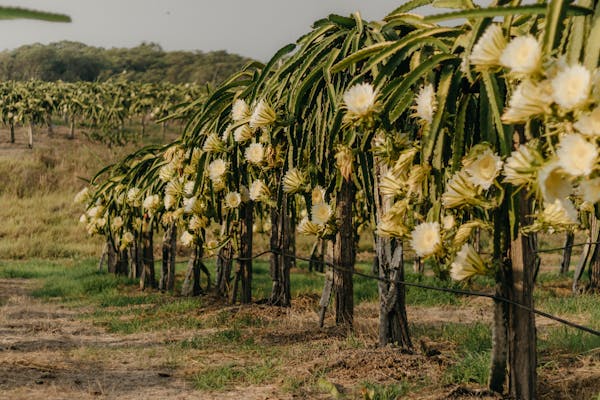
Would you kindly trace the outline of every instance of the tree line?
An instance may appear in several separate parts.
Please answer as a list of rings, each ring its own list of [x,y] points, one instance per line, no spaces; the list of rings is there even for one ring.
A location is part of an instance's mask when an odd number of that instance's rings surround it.
[[[192,83],[203,84],[220,82],[233,73],[241,69],[250,59],[223,51],[202,52],[198,51],[164,51],[157,43],[143,43],[133,48],[115,48],[105,49],[71,41],[62,41],[46,45],[37,43],[23,46],[13,50],[7,50],[0,53],[0,80],[32,80],[73,82],[82,81],[104,81],[118,77],[131,81],[147,82]]]

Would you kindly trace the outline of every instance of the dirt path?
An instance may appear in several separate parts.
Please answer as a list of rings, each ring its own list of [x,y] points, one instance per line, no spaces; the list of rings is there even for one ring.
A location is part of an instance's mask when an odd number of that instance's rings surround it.
[[[147,398],[168,399],[194,399],[211,398],[193,389],[187,380],[163,361],[165,343],[169,340],[164,333],[137,335],[115,335],[81,321],[77,311],[54,304],[43,303],[26,295],[31,288],[31,280],[0,280],[0,399],[143,399]]]

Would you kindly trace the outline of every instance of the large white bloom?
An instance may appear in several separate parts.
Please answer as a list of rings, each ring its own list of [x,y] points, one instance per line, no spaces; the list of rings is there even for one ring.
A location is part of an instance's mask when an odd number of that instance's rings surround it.
[[[127,231],[122,235],[121,242],[121,249],[124,249],[134,242],[135,239],[133,233],[129,231]]]
[[[558,159],[558,164],[566,172],[574,176],[585,176],[589,175],[597,162],[598,154],[598,149],[596,144],[588,141],[580,134],[569,134],[561,138],[556,152]]]
[[[225,195],[225,207],[228,208],[233,209],[238,207],[241,203],[242,199],[241,200],[241,196],[238,192],[232,191],[234,192],[230,192]]]
[[[300,222],[298,225],[297,230],[298,233],[304,235],[316,235],[318,234],[320,230],[319,226],[312,222],[305,216]]]
[[[435,90],[432,84],[428,84],[422,88],[416,97],[415,102],[416,103],[414,107],[415,113],[414,115],[427,124],[431,124],[434,115],[437,108],[437,102],[436,97]]]
[[[600,178],[594,178],[594,179],[582,181],[579,186],[579,192],[582,199],[587,202],[594,204],[600,201]]]
[[[235,123],[243,120],[249,118],[251,114],[248,104],[242,99],[236,99],[232,106],[232,119]]]
[[[502,116],[502,121],[507,124],[520,123],[526,122],[531,118],[546,113],[549,109],[552,102],[552,95],[550,83],[548,81],[544,81],[537,83],[528,80],[519,84],[510,98],[508,107]]]
[[[297,193],[304,191],[306,182],[306,178],[304,174],[296,168],[293,168],[287,171],[282,181],[283,191],[290,194]]]
[[[535,180],[535,176],[541,157],[537,150],[525,144],[518,147],[505,162],[503,172],[504,178],[504,182],[510,183],[516,186],[525,185],[530,183]]]
[[[505,67],[510,69],[512,73],[527,75],[531,74],[537,71],[541,65],[542,51],[541,47],[536,38],[531,35],[527,35],[523,36],[517,37],[510,41],[500,56],[500,64]]]
[[[193,244],[194,240],[194,237],[189,231],[185,230],[181,236],[180,239],[180,241],[184,246],[189,247]]]
[[[90,191],[88,187],[84,187],[81,191],[76,194],[74,198],[74,203],[79,204],[84,204],[90,199],[91,195]]]
[[[123,225],[123,219],[121,216],[117,216],[112,219],[111,224],[112,228],[116,230],[120,229]]]
[[[270,195],[269,189],[262,179],[258,179],[253,181],[249,189],[249,196],[251,200],[256,201],[267,199]]]
[[[228,163],[222,159],[219,158],[212,161],[208,166],[208,172],[209,178],[213,181],[220,181],[226,172],[228,167]]]
[[[486,30],[475,45],[469,58],[471,64],[475,66],[475,69],[482,70],[499,65],[502,52],[506,46],[506,41],[503,34],[502,29],[498,24],[491,24]]]
[[[168,194],[166,194],[163,199],[164,205],[166,210],[169,210],[175,207],[177,200],[175,196]]]
[[[162,202],[160,196],[155,194],[154,195],[150,195],[145,198],[143,204],[143,208],[148,211],[153,212],[157,210],[160,206]]]
[[[486,269],[483,259],[481,257],[469,243],[465,243],[456,255],[455,259],[451,265],[450,275],[452,279],[460,281],[470,278],[476,275],[485,275]]]
[[[208,153],[215,153],[222,152],[226,150],[225,143],[221,139],[216,133],[212,133],[207,136],[203,146],[203,150]]]
[[[313,205],[311,210],[312,222],[318,225],[323,225],[327,223],[333,214],[333,211],[330,205],[324,202],[322,202]]]
[[[570,181],[564,172],[560,168],[556,162],[551,162],[539,169],[538,178],[538,185],[543,197],[544,201],[548,203],[553,203],[557,200],[562,200],[569,196],[572,192],[573,188]]]
[[[195,185],[195,181],[188,181],[184,184],[183,189],[183,193],[187,196],[189,197],[193,195],[194,193]]]
[[[555,103],[565,109],[570,110],[578,107],[584,104],[588,99],[591,89],[591,74],[588,69],[581,65],[577,64],[572,66],[567,67],[558,72],[551,82],[552,90],[552,95]]]
[[[576,130],[585,135],[595,137],[600,136],[600,107],[596,107],[595,109],[588,113],[584,114],[575,122],[573,126]]]
[[[164,182],[166,182],[170,181],[175,174],[176,172],[176,167],[174,163],[173,162],[169,162],[161,167],[159,170],[159,179]]]
[[[470,204],[476,204],[477,190],[470,177],[464,170],[460,170],[453,175],[451,179],[447,182],[446,189],[442,196],[441,200],[444,207],[449,209],[451,208],[455,208]]]
[[[183,209],[185,213],[192,213],[197,201],[197,197],[195,195],[194,197],[186,198],[183,199]]]
[[[571,201],[567,199],[561,199],[563,200],[556,199],[553,203],[545,204],[541,218],[544,223],[553,227],[560,228],[566,225],[574,225],[578,223],[578,213]]]
[[[251,116],[250,115],[249,126],[254,129],[266,127],[272,124],[276,119],[276,114],[272,107],[264,100],[260,100],[254,109]]]
[[[243,142],[248,140],[252,138],[254,134],[252,130],[249,125],[245,124],[238,127],[234,130],[234,141],[239,142]]]
[[[311,195],[311,200],[313,205],[316,204],[321,203],[325,201],[325,190],[319,185],[318,185],[313,188]]]
[[[372,85],[368,83],[364,83],[360,84],[357,84],[348,89],[343,96],[343,100],[351,117],[361,118],[367,115],[373,111],[375,107],[375,103],[377,95]]]
[[[427,257],[433,255],[439,250],[441,246],[440,226],[438,222],[423,223],[415,227],[411,234],[411,238],[410,243],[417,256],[422,257]]]
[[[245,151],[245,159],[250,163],[255,164],[259,164],[263,161],[265,152],[263,144],[254,142],[247,147]]]
[[[501,170],[503,163],[500,157],[492,152],[489,148],[468,165],[465,169],[469,176],[469,180],[476,186],[479,186],[486,190],[491,186]]]
[[[141,192],[139,188],[133,187],[128,190],[127,195],[127,201],[130,206],[137,207],[141,205],[140,192]]]

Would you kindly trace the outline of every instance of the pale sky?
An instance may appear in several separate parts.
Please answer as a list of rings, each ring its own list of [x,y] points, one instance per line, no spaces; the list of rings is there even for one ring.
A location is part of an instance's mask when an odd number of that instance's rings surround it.
[[[69,24],[22,20],[0,20],[0,49],[12,49],[24,44],[56,42],[62,40],[78,41],[89,45],[105,47],[133,47],[144,41],[158,43],[166,50],[199,50],[204,51],[223,50],[266,61],[283,45],[293,42],[300,36],[309,31],[312,22],[331,13],[347,16],[358,10],[366,20],[380,19],[405,1],[383,0],[258,0],[116,0],[0,0],[0,5],[24,7],[67,14],[74,20]]]

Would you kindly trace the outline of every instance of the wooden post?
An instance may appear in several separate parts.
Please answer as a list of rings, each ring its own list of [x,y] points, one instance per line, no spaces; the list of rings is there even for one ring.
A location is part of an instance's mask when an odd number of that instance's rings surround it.
[[[142,258],[142,271],[140,279],[140,288],[143,290],[148,287],[157,287],[156,280],[154,263],[153,232],[149,229],[145,229],[142,234],[141,244],[142,248],[141,254]]]
[[[514,305],[509,305],[508,344],[509,378],[509,394],[515,398],[522,400],[532,400],[536,398],[536,385],[537,381],[536,366],[536,331],[534,313]],[[534,307],[533,298],[535,267],[535,257],[534,250],[529,238],[519,231],[511,238],[510,249],[511,273],[509,280],[508,292],[510,300],[530,308]],[[518,219],[518,227],[522,227],[528,224],[531,213],[530,201],[524,191],[520,191],[516,196],[514,210]]]
[[[379,346],[385,346],[392,343],[406,349],[412,348],[408,325],[406,310],[406,290],[403,283],[404,277],[404,262],[402,242],[399,240],[375,236],[375,249],[376,255],[374,263],[374,271],[382,280],[378,281],[379,303]],[[375,195],[376,221],[380,221],[392,205],[392,200],[379,195],[379,177],[386,172],[384,165],[377,163],[375,178]]]
[[[162,250],[162,259],[161,276],[159,284],[159,289],[162,291],[170,291],[174,289],[175,271],[176,245],[177,237],[177,227],[175,222],[171,222],[165,231],[163,239]]]
[[[335,294],[336,324],[350,328],[353,326],[353,275],[356,249],[355,248],[355,231],[353,223],[353,206],[355,199],[355,189],[353,181],[342,178],[342,183],[336,199],[336,220],[338,229],[333,246],[333,262],[334,266],[333,277],[333,290]]]
[[[287,195],[284,194],[280,208],[271,208],[271,230],[270,245],[272,252],[270,256],[270,270],[272,282],[272,289],[269,301],[270,305],[289,307],[291,303],[290,272],[291,264],[293,257],[291,246],[291,238],[289,233],[292,229],[287,207]]]
[[[564,248],[563,251],[560,269],[560,274],[565,275],[568,273],[570,265],[572,252],[572,248],[574,241],[574,232],[568,231],[566,235]]]
[[[28,146],[31,150],[33,147],[33,134],[34,132],[33,123],[29,123],[28,126]]]

